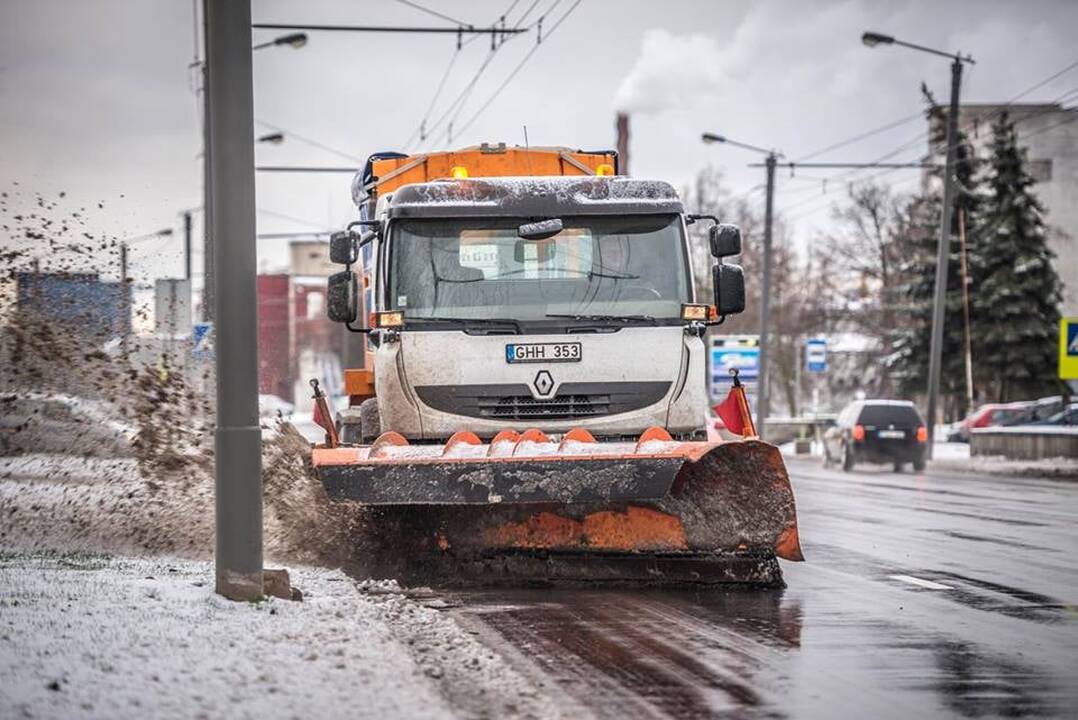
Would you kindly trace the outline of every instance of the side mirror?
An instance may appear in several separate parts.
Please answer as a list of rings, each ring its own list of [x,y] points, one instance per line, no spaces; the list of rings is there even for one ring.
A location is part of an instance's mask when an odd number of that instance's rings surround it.
[[[357,258],[356,237],[352,232],[348,231],[334,232],[330,237],[330,259],[332,263],[347,265],[354,263]]]
[[[743,270],[740,266],[720,263],[713,266],[713,279],[714,301],[718,315],[722,316],[742,313],[745,309],[745,290]]]
[[[709,228],[710,251],[714,258],[720,258],[739,255],[742,249],[742,241],[740,227],[730,224],[718,224]]]
[[[330,276],[327,281],[326,305],[328,318],[333,322],[344,323],[352,323],[356,321],[358,314],[358,282],[356,274],[349,269]]]

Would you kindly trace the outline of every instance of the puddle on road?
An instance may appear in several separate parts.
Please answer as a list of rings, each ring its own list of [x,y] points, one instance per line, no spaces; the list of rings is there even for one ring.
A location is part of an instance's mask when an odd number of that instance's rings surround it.
[[[979,716],[1066,716],[1078,698],[1063,677],[1027,663],[1028,657],[1003,655],[953,634],[919,627],[914,616],[886,617],[886,610],[870,614],[838,596],[817,597],[815,586],[798,591],[754,592],[709,592],[594,590],[473,591],[456,595],[464,606],[452,612],[465,626],[473,628],[520,669],[568,696],[599,718],[830,717],[854,707],[862,717]]]
[[[782,605],[780,594],[745,592],[703,593],[663,591],[493,591],[466,594],[467,609],[457,612],[466,623],[478,621],[495,632],[511,655],[517,654],[598,717],[713,717],[716,712],[731,711],[742,717],[773,715],[760,688],[770,687],[772,678],[756,677],[768,666],[759,656],[772,650],[796,649],[800,643],[800,613],[796,604]]]

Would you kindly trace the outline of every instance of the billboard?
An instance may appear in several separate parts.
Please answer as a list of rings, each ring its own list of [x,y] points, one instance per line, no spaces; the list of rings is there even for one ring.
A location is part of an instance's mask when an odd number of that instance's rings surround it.
[[[712,336],[709,357],[709,381],[710,395],[713,402],[720,402],[725,399],[732,385],[731,368],[737,368],[741,382],[746,386],[746,393],[749,397],[751,407],[755,396],[756,384],[759,374],[759,337],[754,335]]]

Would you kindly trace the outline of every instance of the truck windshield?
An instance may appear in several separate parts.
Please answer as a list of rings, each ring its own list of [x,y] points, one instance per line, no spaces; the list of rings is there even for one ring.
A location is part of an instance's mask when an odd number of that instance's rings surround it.
[[[536,240],[519,238],[518,229],[529,218],[409,220],[395,222],[390,233],[389,305],[413,318],[512,318],[518,320],[547,320],[552,316],[679,320],[681,304],[689,301],[688,273],[680,219],[677,215],[605,217],[561,217],[563,229],[552,237]]]

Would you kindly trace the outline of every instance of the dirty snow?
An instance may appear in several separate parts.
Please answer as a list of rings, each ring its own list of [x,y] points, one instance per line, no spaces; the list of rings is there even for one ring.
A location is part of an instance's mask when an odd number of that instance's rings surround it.
[[[477,716],[555,717],[558,713],[524,680],[447,617],[397,593],[364,595],[347,576],[336,570],[292,567],[292,582],[305,591],[302,603],[271,599],[257,604],[228,602],[212,592],[212,564],[171,558],[112,558],[90,554],[4,554],[0,564],[0,717],[68,718],[207,717],[384,717],[439,718]]]

